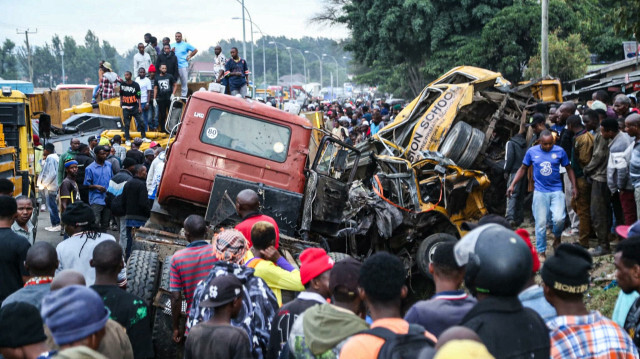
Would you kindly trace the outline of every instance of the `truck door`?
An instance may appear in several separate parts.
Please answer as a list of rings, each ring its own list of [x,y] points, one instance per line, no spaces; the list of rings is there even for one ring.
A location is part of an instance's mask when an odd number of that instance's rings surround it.
[[[310,170],[305,193],[305,203],[303,216],[308,218],[307,213],[310,208],[311,220],[306,227],[303,219],[303,229],[309,229],[314,232],[329,236],[335,235],[343,221],[343,212],[347,206],[349,190],[357,169],[358,162],[360,157],[360,152],[350,145],[326,135],[321,141],[315,158]]]

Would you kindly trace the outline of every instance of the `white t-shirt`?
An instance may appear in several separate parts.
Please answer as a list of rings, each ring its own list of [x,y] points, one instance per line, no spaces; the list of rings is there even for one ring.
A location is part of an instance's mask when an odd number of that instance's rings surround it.
[[[87,287],[93,285],[95,281],[95,268],[90,266],[90,261],[93,257],[94,248],[100,243],[107,240],[116,241],[112,235],[105,233],[101,233],[94,239],[89,239],[82,231],[68,238],[57,245],[56,250],[58,256],[59,264],[56,274],[63,270],[70,269],[78,271],[84,275]]]
[[[135,80],[135,82],[139,84],[141,93],[141,103],[147,103],[148,91],[152,91],[153,90],[150,79],[147,77],[143,78],[145,79],[140,79],[138,76]]]

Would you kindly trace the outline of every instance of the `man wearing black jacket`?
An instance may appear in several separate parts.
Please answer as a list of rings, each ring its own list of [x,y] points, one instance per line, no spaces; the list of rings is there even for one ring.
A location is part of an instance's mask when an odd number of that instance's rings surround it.
[[[107,197],[111,206],[115,198],[122,195],[126,183],[134,177],[132,173],[137,163],[133,158],[128,157],[123,160],[122,169],[111,178],[107,191]],[[120,232],[119,241],[124,253],[126,251],[127,245],[126,222],[125,216],[120,213],[116,214],[114,213],[119,226],[119,234]],[[113,214],[114,208],[111,208]]]
[[[178,66],[178,60],[174,53],[171,50],[170,44],[163,44],[163,51],[158,57],[155,65],[156,69],[160,70],[160,65],[165,64],[167,67],[167,72],[165,73],[172,75],[174,79],[179,79]]]
[[[150,215],[150,203],[146,186],[147,168],[143,165],[139,164],[134,167],[133,178],[125,183],[122,195],[122,204],[125,210],[127,241],[126,252],[126,259],[128,259],[131,253],[133,240],[132,235],[132,229],[143,227]]]
[[[515,135],[508,141],[506,146],[504,171],[507,181],[507,188],[510,186],[518,170],[521,166],[527,149],[527,145],[524,131]],[[515,185],[513,195],[507,199],[506,219],[511,223],[514,228],[519,227],[524,218],[523,209],[523,204],[526,188],[525,181],[520,181]]]

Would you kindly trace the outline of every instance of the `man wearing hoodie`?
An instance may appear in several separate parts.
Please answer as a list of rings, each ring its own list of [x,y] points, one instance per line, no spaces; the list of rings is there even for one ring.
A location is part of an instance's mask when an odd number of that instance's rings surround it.
[[[56,180],[59,163],[59,158],[55,151],[55,146],[50,142],[45,144],[43,154],[45,158],[45,162],[42,169],[42,172],[37,181],[38,188],[46,191],[46,203],[50,218],[51,226],[44,229],[48,231],[57,232],[61,231],[57,202],[56,200],[57,196],[58,185]]]
[[[516,174],[521,165],[527,149],[526,134],[521,132],[512,137],[506,144],[504,173],[507,180],[507,188],[511,185]],[[506,219],[516,227],[520,225],[524,219],[523,208],[523,204],[526,186],[524,181],[520,181],[514,188],[514,192],[512,196],[507,198]]]
[[[614,210],[619,206],[621,207],[622,215],[620,216],[616,214],[616,223],[623,223],[626,225],[630,225],[636,222],[637,217],[633,186],[629,178],[628,158],[625,155],[626,151],[634,140],[625,132],[620,131],[617,120],[613,119],[604,119],[601,124],[602,136],[610,141],[609,146],[609,155],[607,167],[607,184],[612,194],[612,199]],[[622,217],[625,221],[621,221]]]
[[[122,169],[112,177],[107,188],[107,197],[110,207],[116,197],[121,196],[126,183],[133,178],[132,172],[136,165],[134,158],[126,158],[123,160]],[[119,234],[120,232],[119,241],[123,251],[126,251],[127,244],[126,227],[126,220],[124,215],[116,215],[116,220],[119,225]],[[111,208],[113,212],[115,208]]]
[[[295,358],[317,358],[328,359],[337,358],[343,345],[352,336],[369,328],[363,318],[366,314],[366,309],[363,302],[357,293],[359,274],[362,263],[352,258],[348,258],[335,263],[329,278],[329,288],[332,294],[332,304],[323,304],[314,306],[298,316],[291,330],[288,343],[289,350]]]
[[[311,307],[318,304],[324,304],[331,294],[329,288],[329,279],[331,270],[334,264],[333,259],[327,255],[323,249],[317,248],[308,248],[301,253],[300,258],[301,265],[300,274],[302,284],[305,288],[305,291],[300,293],[296,299],[282,306],[273,320],[271,326],[268,351],[265,358],[272,359],[280,358],[280,354],[289,338],[290,331],[297,317]]]
[[[173,76],[173,78],[177,80],[179,78],[178,67],[178,60],[174,53],[171,50],[171,46],[168,44],[164,44],[162,53],[158,57],[156,61],[155,66],[156,70],[159,71],[162,64],[166,65],[166,74],[169,74]]]
[[[110,99],[116,96],[115,89],[117,81],[119,83],[123,82],[121,78],[113,71],[110,62],[104,62],[101,67],[103,71],[103,75],[94,99],[99,95],[101,96],[102,100]]]

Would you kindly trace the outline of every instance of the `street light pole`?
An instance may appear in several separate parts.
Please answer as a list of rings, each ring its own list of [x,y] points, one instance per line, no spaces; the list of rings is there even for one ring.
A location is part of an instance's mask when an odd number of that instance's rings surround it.
[[[65,84],[66,82],[65,75],[64,58],[64,50],[61,50],[60,52],[61,56],[62,74],[62,84]]]
[[[293,89],[292,88],[293,73],[292,70],[292,60],[291,47],[284,47],[288,50],[290,57],[290,83],[289,81],[290,87],[290,98],[292,98]]]
[[[241,0],[241,4],[243,9],[242,14],[243,35],[243,57],[247,58],[246,57],[246,44],[245,25],[245,11],[244,0]]]
[[[290,47],[291,48],[299,52],[300,52],[301,55],[303,59],[304,78],[305,85],[307,82],[307,75],[306,64],[306,60],[302,51],[296,48]]]
[[[254,51],[253,28],[254,24],[258,29],[262,36],[263,48],[263,73],[265,89],[266,89],[266,68],[265,53],[264,34],[257,24],[254,23],[248,10],[245,7],[244,9],[249,17],[249,21],[251,24],[251,38],[252,46],[251,50],[252,76],[256,76],[254,70],[255,66],[254,55]],[[234,17],[231,19],[238,20],[242,19],[238,17]]]
[[[274,41],[270,41],[269,44],[273,44],[275,46],[276,52],[276,74],[276,85],[280,84],[279,83],[279,67],[278,50],[277,43]]]
[[[323,74],[322,57],[317,54],[316,53],[305,50],[304,53],[315,55],[318,58],[320,66],[320,86],[322,90],[323,82]]]
[[[323,58],[325,56],[329,57],[333,59],[336,65],[336,85],[339,85],[339,65],[337,61],[333,56],[326,54],[322,54]],[[333,91],[333,88],[332,89]]]

